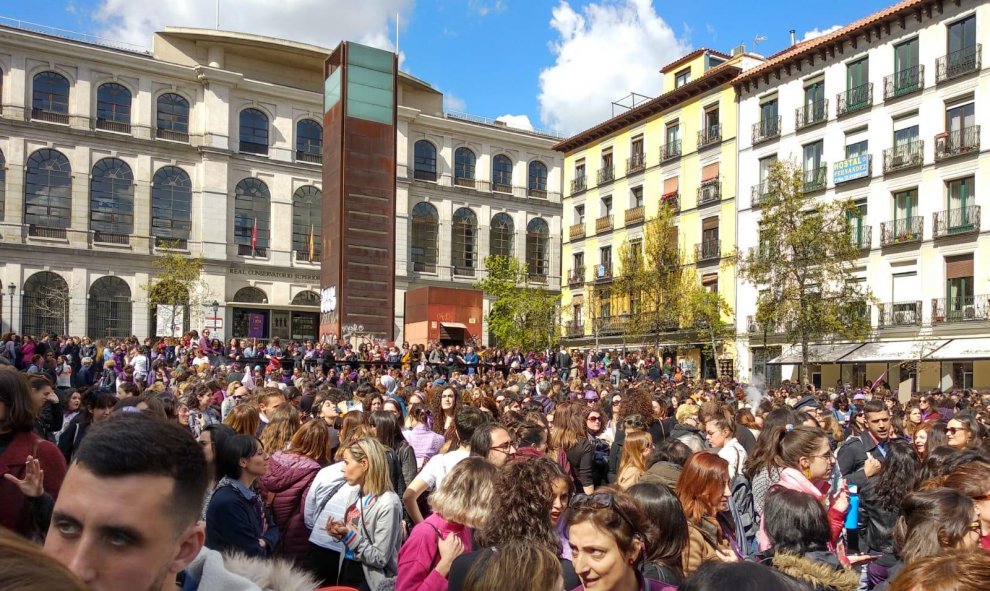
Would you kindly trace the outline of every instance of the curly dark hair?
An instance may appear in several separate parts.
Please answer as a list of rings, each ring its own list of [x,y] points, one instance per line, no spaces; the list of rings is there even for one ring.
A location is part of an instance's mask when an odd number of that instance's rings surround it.
[[[654,413],[652,392],[647,387],[639,387],[637,388],[628,388],[622,391],[622,402],[616,422],[621,422],[627,417],[634,415],[641,415],[647,429],[658,420]]]
[[[560,474],[560,470],[554,461],[546,457],[540,457],[521,462],[511,462],[501,469],[495,479],[494,490],[502,492],[493,496],[491,510],[476,536],[479,547],[501,546],[511,541],[524,541],[542,546],[559,555],[561,550],[559,537],[550,520],[553,493],[552,486],[555,477]]]
[[[442,393],[449,389],[453,391],[455,396],[453,405],[451,409],[451,416],[455,417],[459,408],[463,403],[461,391],[452,385],[446,385],[442,387],[436,387],[430,388],[427,392],[426,405],[432,413],[433,421],[433,431],[444,436],[449,440],[456,440],[456,433],[452,423],[449,429],[445,429],[445,416],[442,406]]]
[[[879,473],[871,484],[876,492],[877,499],[882,507],[890,511],[897,510],[906,495],[915,489],[920,470],[920,464],[912,446],[908,442],[901,440],[896,440],[889,443],[887,455]]]

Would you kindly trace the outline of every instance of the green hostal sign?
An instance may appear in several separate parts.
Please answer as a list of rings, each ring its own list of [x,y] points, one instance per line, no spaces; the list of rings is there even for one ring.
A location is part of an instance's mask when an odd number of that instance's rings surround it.
[[[836,163],[833,168],[833,180],[834,184],[838,184],[863,178],[869,177],[871,173],[871,156],[868,154],[863,154]]]

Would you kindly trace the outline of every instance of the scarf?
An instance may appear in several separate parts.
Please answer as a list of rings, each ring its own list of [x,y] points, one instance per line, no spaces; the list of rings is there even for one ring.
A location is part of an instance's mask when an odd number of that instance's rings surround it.
[[[780,473],[780,477],[774,486],[777,486],[791,490],[798,491],[810,495],[820,502],[821,502],[824,495],[819,489],[798,470],[790,467],[786,467]],[[765,525],[762,519],[757,537],[760,552],[765,552],[771,547],[771,543],[765,529]]]

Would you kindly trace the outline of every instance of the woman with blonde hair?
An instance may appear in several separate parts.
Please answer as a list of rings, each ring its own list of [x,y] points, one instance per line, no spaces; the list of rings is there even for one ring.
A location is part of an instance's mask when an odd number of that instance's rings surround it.
[[[594,447],[587,435],[584,417],[585,405],[575,401],[568,401],[556,406],[554,413],[553,426],[550,437],[548,456],[555,459],[564,470],[574,481],[576,490],[582,491],[586,494],[591,494],[594,489],[592,466],[594,458]]]
[[[622,490],[626,490],[639,482],[641,476],[645,473],[647,468],[646,463],[647,459],[654,449],[652,437],[648,432],[641,431],[627,433],[618,470],[618,477],[615,484]]]
[[[53,558],[43,552],[40,546],[4,530],[0,530],[0,572],[4,573],[0,581],[0,591],[48,591],[52,589],[63,591],[85,591],[90,588],[67,568]]]
[[[242,434],[255,436],[260,425],[260,416],[258,408],[254,405],[250,404],[243,404],[233,408],[224,420],[224,423],[231,427],[238,434]]]
[[[261,434],[260,439],[265,448],[271,453],[286,450],[294,435],[301,425],[301,417],[297,408],[290,404],[281,404],[271,414],[270,421]]]
[[[479,527],[489,512],[497,468],[482,457],[468,457],[457,464],[444,480],[439,490],[429,498],[433,513],[413,528],[398,557],[399,576],[396,582],[396,591],[441,591],[446,589],[448,584],[447,577],[454,559],[463,553],[472,551],[471,530]]]
[[[397,558],[401,535],[402,502],[392,488],[385,446],[373,437],[363,437],[343,447],[343,476],[347,484],[357,487],[350,495],[343,520],[329,519],[325,526],[328,533],[342,542],[345,550],[338,578],[339,585],[365,589],[380,589],[393,585],[397,572]]]

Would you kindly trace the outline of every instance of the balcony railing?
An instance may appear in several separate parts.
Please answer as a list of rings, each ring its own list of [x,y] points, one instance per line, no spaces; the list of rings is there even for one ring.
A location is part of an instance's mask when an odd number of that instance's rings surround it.
[[[703,262],[717,260],[721,257],[720,240],[716,239],[702,241],[701,243],[696,244],[696,262]]]
[[[881,223],[881,246],[885,247],[905,243],[917,242],[923,239],[923,216],[914,216]]]
[[[506,193],[512,193],[513,190],[510,182],[505,182],[509,179],[503,177],[492,181],[491,188],[493,192]]]
[[[697,192],[698,205],[704,205],[719,201],[721,197],[721,185],[720,180],[716,178],[717,179],[702,180]]]
[[[915,140],[890,148],[883,150],[883,172],[886,174],[910,168],[918,167],[923,165],[923,160],[924,140]]]
[[[613,229],[613,215],[607,215],[596,219],[595,223],[596,233],[599,233],[609,231]]]
[[[599,186],[614,181],[614,167],[611,165],[607,165],[598,170],[597,175],[597,183]]]
[[[252,249],[251,244],[237,244],[237,254],[240,256],[250,256],[263,258],[267,257],[268,251],[268,247],[256,247]]]
[[[981,62],[982,44],[975,44],[975,45],[964,48],[936,59],[936,83],[940,83],[981,70]]]
[[[584,283],[585,279],[585,269],[584,265],[579,267],[576,267],[569,272],[568,277],[568,285],[572,287],[579,285]]]
[[[105,119],[96,119],[96,128],[102,130],[120,133],[131,134],[131,124],[128,122],[121,122]]]
[[[169,237],[154,236],[154,244],[155,248],[175,250],[188,250],[188,239],[167,238]]]
[[[922,320],[922,301],[917,300],[915,301],[908,301],[885,303],[878,304],[879,315],[878,324],[879,328],[903,326],[917,326],[921,324]]]
[[[583,322],[576,322],[572,321],[565,324],[565,335],[568,337],[579,337],[584,335],[584,326]]]
[[[699,131],[697,135],[698,139],[698,147],[699,149],[719,143],[722,139],[722,130],[720,122],[708,126],[708,128]]]
[[[157,138],[166,140],[187,143],[189,142],[189,134],[186,132],[182,132],[161,128],[156,128],[156,136]]]
[[[320,253],[314,250],[311,258],[309,250],[307,247],[306,249],[299,249],[294,251],[296,262],[311,263],[319,263],[321,259]]]
[[[453,185],[458,187],[475,188],[476,186],[476,180],[471,177],[456,176],[456,174],[453,178]]]
[[[932,300],[932,323],[978,322],[990,320],[990,295],[977,295],[975,296],[964,296],[948,298],[938,298]]]
[[[65,240],[67,239],[67,228],[48,227],[31,224],[28,227],[28,236],[42,238]]]
[[[765,180],[760,183],[751,187],[751,206],[754,208],[762,207],[767,201],[770,196],[769,180]]]
[[[752,143],[755,144],[779,137],[781,132],[781,117],[779,116],[774,119],[765,119],[753,124],[752,129]]]
[[[681,140],[676,140],[667,143],[667,144],[661,147],[661,157],[660,155],[661,162],[665,162],[677,158],[681,156]]]
[[[548,193],[544,185],[544,188],[531,187],[527,187],[527,196],[536,198],[545,199],[548,197]]]
[[[826,121],[828,116],[828,99],[821,99],[796,109],[795,116],[795,130],[801,130],[817,124]]]
[[[980,147],[980,125],[973,125],[968,127],[964,127],[954,131],[941,133],[935,137],[935,160],[939,161],[944,159],[976,152],[978,152]]]
[[[571,180],[571,193],[573,194],[581,192],[587,190],[587,180],[586,176],[582,175]]]
[[[63,113],[52,111],[45,109],[33,108],[31,111],[31,119],[37,121],[42,121],[52,123],[65,124],[65,125],[69,124],[69,116],[67,113]]]
[[[919,65],[904,69],[884,77],[884,99],[885,101],[897,98],[922,90],[924,86],[924,65]]]
[[[642,152],[635,152],[626,161],[626,175],[631,174],[643,170],[645,167],[645,154]]]
[[[312,163],[317,164],[322,164],[322,157],[321,153],[316,153],[308,151],[300,150],[296,150],[296,160],[302,162]]]
[[[672,207],[674,212],[680,212],[680,205],[679,192],[673,192],[661,195],[661,205],[668,207]]]
[[[239,151],[243,153],[247,153],[261,155],[267,155],[269,148],[268,144],[245,141],[239,141]]]
[[[98,243],[120,245],[126,245],[130,244],[130,237],[128,234],[120,233],[115,233],[99,231],[94,231],[93,238],[93,242]]]
[[[839,117],[866,109],[872,105],[873,87],[872,82],[851,88],[844,92],[838,93],[837,98],[837,116]]]
[[[851,228],[851,243],[857,248],[863,250],[863,249],[867,250],[871,248],[872,244],[872,226],[868,225],[859,225]]]
[[[585,224],[586,223],[582,222],[571,225],[569,229],[569,236],[570,240],[580,239],[585,237]]]
[[[624,219],[625,225],[629,225],[638,223],[644,221],[645,217],[645,206],[638,206],[625,210],[624,215]]]
[[[807,193],[824,190],[826,186],[827,172],[827,165],[823,164],[817,168],[803,171],[803,181],[802,188],[803,192]]]
[[[612,315],[610,316],[603,316],[594,320],[596,331],[599,335],[621,334],[624,330],[628,317],[625,315]]]
[[[597,282],[602,282],[611,281],[612,277],[612,266],[610,261],[606,263],[602,263],[594,267],[593,268],[593,279]]]
[[[933,238],[938,238],[980,231],[980,205],[971,205],[966,207],[935,212],[933,218]]]

